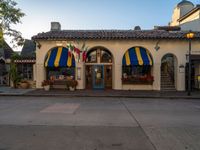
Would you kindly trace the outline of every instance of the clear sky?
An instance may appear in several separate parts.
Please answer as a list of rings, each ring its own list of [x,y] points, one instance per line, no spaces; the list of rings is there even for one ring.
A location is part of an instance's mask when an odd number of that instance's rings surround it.
[[[170,20],[172,15],[173,9],[177,3],[182,0],[16,0],[19,6],[26,15],[22,20],[22,24],[18,25],[17,29],[21,31],[24,37],[30,39],[34,35],[40,32],[50,31],[50,21],[57,21],[61,23],[61,28],[64,29],[133,29],[137,25],[141,26],[142,29],[152,29],[156,25],[167,25]],[[191,0],[195,5],[200,3],[200,0]]]

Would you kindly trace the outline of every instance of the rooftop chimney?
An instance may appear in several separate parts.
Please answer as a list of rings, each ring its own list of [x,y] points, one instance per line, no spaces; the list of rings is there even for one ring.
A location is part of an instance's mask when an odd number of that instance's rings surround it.
[[[61,29],[61,24],[58,22],[51,22],[51,31],[60,31]]]
[[[136,26],[135,25],[134,30],[141,30],[141,27],[140,26]]]

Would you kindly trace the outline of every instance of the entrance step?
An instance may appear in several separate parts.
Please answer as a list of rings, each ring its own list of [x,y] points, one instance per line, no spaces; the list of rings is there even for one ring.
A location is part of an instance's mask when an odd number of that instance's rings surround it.
[[[176,89],[174,83],[171,79],[169,75],[169,74],[162,72],[161,73],[161,90],[164,91],[176,91]]]

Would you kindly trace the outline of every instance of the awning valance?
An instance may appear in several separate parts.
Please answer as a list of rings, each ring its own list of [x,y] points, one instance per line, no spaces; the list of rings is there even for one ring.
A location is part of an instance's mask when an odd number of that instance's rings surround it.
[[[57,47],[51,50],[47,53],[47,56],[45,60],[45,67],[75,67],[75,60],[73,54],[70,53],[67,48],[63,47]]]
[[[122,64],[125,66],[136,65],[141,65],[139,66],[146,65],[152,65],[153,63],[152,59],[149,52],[145,48],[141,47],[134,47],[132,48],[127,51],[126,52],[124,56],[123,55],[123,60]]]

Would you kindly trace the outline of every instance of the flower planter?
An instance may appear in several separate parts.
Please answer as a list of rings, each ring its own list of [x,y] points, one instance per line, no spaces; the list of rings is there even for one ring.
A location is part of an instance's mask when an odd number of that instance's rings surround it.
[[[44,85],[44,90],[47,91],[51,90],[50,89],[50,85],[46,85],[45,87]]]
[[[20,83],[20,87],[23,89],[28,89],[29,87],[29,83],[25,82],[21,82],[23,83]]]
[[[70,85],[69,90],[71,91],[75,91],[75,87],[71,87]]]

